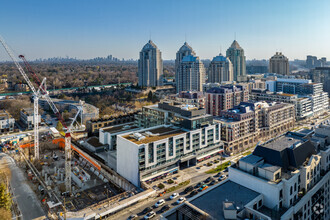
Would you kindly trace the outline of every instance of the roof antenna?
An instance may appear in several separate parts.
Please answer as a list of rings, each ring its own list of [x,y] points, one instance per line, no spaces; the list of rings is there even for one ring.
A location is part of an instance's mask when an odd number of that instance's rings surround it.
[[[220,44],[220,54],[222,54],[222,48]]]
[[[151,31],[149,31],[149,39],[151,42]]]
[[[234,39],[236,42],[236,32],[234,32]]]
[[[185,44],[187,41],[187,37],[185,32]]]

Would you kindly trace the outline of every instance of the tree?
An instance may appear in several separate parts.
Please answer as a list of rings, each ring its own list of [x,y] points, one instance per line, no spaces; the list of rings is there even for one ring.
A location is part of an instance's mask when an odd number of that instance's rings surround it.
[[[149,91],[148,96],[148,101],[152,101],[153,95],[152,91]]]
[[[10,193],[8,192],[7,191],[7,187],[5,183],[0,183],[0,208],[3,208],[7,210],[10,210],[12,202]]]

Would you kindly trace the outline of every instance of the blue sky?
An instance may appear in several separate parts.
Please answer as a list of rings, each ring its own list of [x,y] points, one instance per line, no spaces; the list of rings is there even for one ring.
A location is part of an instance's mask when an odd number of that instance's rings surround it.
[[[30,1],[22,0],[2,0],[0,10],[0,33],[17,54],[25,54],[29,59],[65,56],[81,58],[91,58],[110,54],[119,58],[138,58],[139,52],[150,36],[161,51],[164,59],[175,59],[175,54],[186,38],[188,42],[202,59],[211,58],[218,54],[221,47],[223,53],[231,45],[236,32],[236,39],[244,49],[247,59],[267,59],[277,51],[281,51],[291,59],[297,58],[305,59],[307,54],[330,58],[330,1],[322,0],[279,0],[275,1],[259,0],[207,0],[203,1],[191,0],[138,0],[134,1],[124,0],[51,0],[34,0]],[[0,60],[9,59],[2,48],[0,49]]]

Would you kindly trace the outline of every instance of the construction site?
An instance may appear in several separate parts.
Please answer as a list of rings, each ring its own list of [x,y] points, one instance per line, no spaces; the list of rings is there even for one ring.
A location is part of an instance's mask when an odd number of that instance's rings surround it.
[[[110,215],[115,212],[151,195],[154,190],[138,188],[110,168],[105,165],[104,161],[92,153],[84,150],[82,146],[72,138],[74,132],[81,132],[85,131],[85,126],[82,121],[83,107],[77,106],[78,110],[73,118],[65,121],[62,117],[57,105],[53,102],[46,88],[46,77],[41,82],[23,55],[18,56],[23,62],[28,73],[26,73],[11,50],[0,35],[0,41],[11,58],[24,79],[31,89],[34,106],[33,111],[33,121],[37,121],[39,105],[38,104],[39,99],[43,99],[47,101],[50,110],[53,116],[58,118],[58,123],[62,123],[63,129],[60,134],[55,136],[51,131],[43,133],[40,138],[38,123],[34,123],[33,130],[33,135],[15,142],[8,140],[6,144],[12,146],[16,153],[14,157],[25,174],[29,181],[30,186],[37,196],[48,218],[53,219],[99,219]],[[32,78],[33,82],[29,80]]]

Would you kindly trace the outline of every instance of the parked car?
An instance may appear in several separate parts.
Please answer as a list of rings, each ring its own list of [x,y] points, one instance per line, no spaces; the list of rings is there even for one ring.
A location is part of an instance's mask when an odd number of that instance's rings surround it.
[[[228,166],[224,171],[224,172],[228,172]]]
[[[170,209],[169,205],[166,205],[162,207],[160,211],[160,212],[164,212],[169,210]]]
[[[209,183],[209,185],[213,185],[217,182],[214,180],[213,180]]]
[[[220,172],[216,174],[215,177],[220,177],[222,174],[222,172]]]
[[[197,192],[199,191],[195,190],[193,191],[189,194],[191,197],[199,193]]]
[[[211,181],[212,181],[212,177],[209,177],[203,182],[207,183]]]
[[[127,220],[133,220],[138,219],[138,216],[136,214],[132,214],[134,215],[129,216]]]
[[[193,186],[191,186],[187,187],[184,191],[184,193],[186,193],[190,192],[194,189]]]
[[[165,204],[165,200],[163,199],[159,200],[156,204],[155,202],[155,207],[157,208]]]
[[[176,204],[181,204],[182,203],[187,199],[184,197],[180,197],[176,202]]]
[[[150,212],[146,215],[145,214],[144,219],[151,219],[156,216],[156,213],[152,211]]]
[[[200,182],[194,187],[197,188],[198,188],[205,184],[204,182]]]
[[[221,181],[227,178],[225,175],[221,175],[218,180]]]
[[[180,195],[177,193],[173,193],[170,197],[171,201],[172,200],[178,197]]]
[[[204,185],[200,187],[199,190],[199,191],[203,191],[209,187],[206,185]]]
[[[143,214],[145,214],[152,211],[152,208],[150,207],[148,207],[143,210]]]

